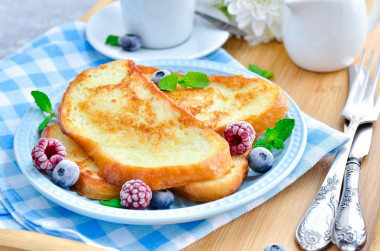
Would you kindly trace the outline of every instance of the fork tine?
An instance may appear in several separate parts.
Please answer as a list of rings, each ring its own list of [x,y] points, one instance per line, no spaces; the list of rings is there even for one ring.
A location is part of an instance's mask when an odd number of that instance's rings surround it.
[[[364,61],[366,54],[367,49],[365,48],[364,48],[361,59],[359,64],[359,68],[362,68],[363,67]]]
[[[370,77],[371,67],[374,56],[374,51],[372,51],[367,69],[366,69],[364,82],[363,84],[363,88],[361,88],[358,98],[359,102],[361,99],[363,103],[369,104],[373,105],[374,93],[376,85],[376,81],[370,81]]]
[[[375,83],[372,85],[376,86],[377,80],[378,82],[380,67],[380,55],[379,58],[375,71],[372,82]],[[375,107],[375,108],[378,114],[380,111],[380,93],[379,93],[376,100]],[[374,95],[375,89],[374,87],[373,93]]]
[[[362,82],[361,79],[362,74],[360,73],[364,72],[365,73],[363,66],[365,57],[366,55],[366,48],[365,48],[362,53],[359,66],[357,69],[357,73],[355,78],[353,82],[352,80],[352,86],[350,86],[350,88],[346,103],[346,104],[343,110],[345,110],[353,104],[354,100],[357,95],[359,84]]]

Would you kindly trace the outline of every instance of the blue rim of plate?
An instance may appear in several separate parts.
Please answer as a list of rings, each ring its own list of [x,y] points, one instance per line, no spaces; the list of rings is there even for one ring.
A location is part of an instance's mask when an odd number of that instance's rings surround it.
[[[15,135],[14,148],[17,162],[21,171],[35,189],[47,198],[65,208],[86,216],[98,219],[117,223],[142,225],[163,224],[169,224],[193,221],[207,218],[242,207],[270,192],[295,169],[305,149],[307,137],[307,128],[300,110],[292,98],[287,95],[291,104],[286,117],[294,118],[296,122],[292,134],[285,143],[285,149],[281,150],[280,159],[270,171],[256,179],[254,183],[224,198],[214,201],[181,208],[162,210],[135,210],[107,207],[79,195],[72,191],[63,189],[56,185],[46,176],[33,167],[30,152],[39,139],[38,125],[44,118],[42,112],[34,105],[29,109],[22,119]],[[243,68],[239,68],[220,63],[200,60],[166,59],[161,60],[153,60],[135,61],[139,64],[180,72],[199,71],[209,74],[228,75],[240,74],[246,77],[254,78],[261,77]],[[59,103],[61,97],[67,87],[66,83],[49,95],[53,103]]]

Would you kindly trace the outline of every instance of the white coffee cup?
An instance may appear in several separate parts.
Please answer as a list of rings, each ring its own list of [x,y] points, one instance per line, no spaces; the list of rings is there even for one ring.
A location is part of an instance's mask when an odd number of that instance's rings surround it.
[[[120,0],[121,6],[121,10],[126,32],[126,33],[133,34],[140,36],[142,40],[142,46],[146,48],[155,49],[160,49],[173,47],[182,43],[188,39],[191,34],[193,27],[195,4],[196,0]]]

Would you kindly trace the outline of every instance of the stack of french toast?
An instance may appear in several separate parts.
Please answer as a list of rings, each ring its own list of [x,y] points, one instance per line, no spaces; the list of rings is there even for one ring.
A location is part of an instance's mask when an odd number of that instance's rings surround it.
[[[149,79],[158,68],[136,65],[130,60],[118,60],[86,70],[80,74],[71,82],[64,95],[59,108],[58,122],[44,129],[42,137],[59,139],[66,148],[67,154],[66,158],[77,163],[80,168],[80,179],[70,188],[79,194],[91,199],[106,200],[119,198],[121,187],[125,182],[134,179],[143,180],[153,191],[169,188],[176,193],[193,201],[204,202],[220,199],[233,193],[239,188],[247,174],[247,152],[240,155],[231,155],[228,143],[222,136],[227,125],[233,122],[246,121],[252,125],[257,135],[263,134],[268,127],[273,127],[277,121],[285,117],[290,104],[288,98],[279,87],[263,79],[246,78],[240,75],[228,76],[208,76],[210,84],[203,88],[183,88],[179,86],[172,92],[161,90]]]

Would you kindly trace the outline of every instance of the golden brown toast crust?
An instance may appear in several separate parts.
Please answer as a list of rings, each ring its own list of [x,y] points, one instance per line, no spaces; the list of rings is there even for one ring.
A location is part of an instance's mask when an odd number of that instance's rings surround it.
[[[104,200],[108,200],[120,197],[121,186],[112,184],[108,182],[99,175],[99,170],[92,159],[72,140],[67,136],[63,134],[58,124],[56,123],[47,127],[46,127],[42,133],[42,137],[54,138],[60,141],[66,148],[67,154],[66,158],[77,163],[80,168],[80,175],[78,181],[70,188],[74,191],[83,196],[91,199]],[[247,161],[246,159],[247,154],[232,156],[232,165],[225,175],[224,175],[218,179],[211,181],[191,183],[174,189],[175,192],[194,201],[203,202],[215,200],[227,196],[231,194],[239,188],[245,177],[247,172]]]
[[[281,89],[267,81],[260,78],[255,79],[251,78],[246,78],[240,75],[226,76],[209,75],[210,83],[209,87],[196,89],[192,88],[185,89],[178,86],[174,92],[165,92],[176,104],[187,110],[197,118],[206,124],[210,128],[222,135],[228,123],[239,121],[245,121],[251,124],[254,128],[257,135],[263,134],[268,127],[274,127],[275,123],[286,115],[290,104],[289,100]],[[237,111],[256,99],[265,92],[270,92],[273,97],[273,102],[268,105],[266,110],[262,110],[259,114],[251,113],[242,114],[233,120],[231,114],[237,114]],[[149,80],[152,74],[159,69],[153,67],[138,65],[136,66]],[[230,107],[217,107],[215,101],[220,100],[225,103],[231,102]],[[212,110],[208,108],[213,106],[217,108]],[[229,95],[228,91],[232,92],[233,96]]]
[[[46,128],[41,136],[55,138],[61,141],[66,147],[68,154],[66,158],[77,162],[81,169],[81,173],[78,182],[70,188],[79,194],[92,199],[107,200],[119,197],[119,194],[121,186],[110,183],[103,178],[99,176],[99,170],[96,166],[94,161],[73,141],[62,133],[57,124]],[[194,182],[171,189],[178,194],[188,198],[194,201],[205,202],[215,200],[230,195],[238,189],[246,176],[247,172],[247,162],[246,157],[247,153],[243,155],[233,156],[231,168],[220,178],[209,181],[204,181]],[[279,89],[277,99],[271,108],[267,109],[266,113],[258,116],[253,116],[244,120],[254,125],[257,134],[261,134],[269,127],[273,127],[278,120],[285,116],[289,105],[289,102],[285,94]],[[177,85],[177,89],[173,93],[169,92],[160,92],[174,97],[174,102],[180,103],[191,113],[198,114],[201,106],[186,106],[186,102],[181,101],[181,95],[190,92],[205,98],[204,88],[198,89],[189,89],[185,91]],[[229,87],[234,86],[240,89],[251,82],[240,76],[223,77],[217,76],[209,76],[212,84],[223,85]],[[148,79],[158,69],[153,67],[137,66]],[[222,134],[224,130],[223,126],[218,127],[216,123],[209,123],[208,126]],[[82,73],[76,78],[81,79],[86,79],[86,74]],[[214,118],[214,122],[218,120]]]
[[[187,198],[193,201],[198,202],[207,202],[216,200],[227,196],[233,193],[238,190],[247,175],[248,169],[248,162],[246,157],[249,153],[247,152],[241,155],[236,155],[232,156],[232,164],[230,170],[228,170],[226,174],[219,178],[215,180],[200,182],[195,182],[179,187],[171,188],[172,191],[179,195]]]
[[[135,67],[133,61],[119,60],[100,66],[96,69],[92,68],[81,73],[75,80],[71,82],[64,95],[59,110],[59,123],[62,131],[72,139],[93,159],[100,170],[103,177],[110,183],[121,185],[132,179],[141,179],[150,186],[152,190],[156,190],[178,186],[197,181],[215,179],[222,176],[231,165],[231,157],[229,153],[229,147],[227,142],[184,109],[178,106],[160,90],[143,76],[141,72]],[[136,125],[133,120],[140,116],[138,109],[140,100],[138,95],[134,93],[136,86],[145,89],[153,99],[165,103],[165,108],[179,115],[178,122],[182,128],[194,128],[205,137],[210,145],[215,146],[212,150],[212,155],[206,157],[201,162],[158,166],[153,168],[147,168],[142,162],[140,166],[122,163],[111,154],[106,151],[100,142],[82,132],[84,128],[77,123],[73,122],[72,116],[76,113],[75,109],[82,111],[96,127],[111,135],[126,131],[132,135],[136,133],[149,136],[146,144],[155,147],[154,142],[160,142],[166,124],[161,124],[158,128],[150,126],[156,122],[152,119],[150,123]],[[77,92],[90,92],[92,98],[104,93],[120,91],[126,95],[126,100],[132,100],[131,107],[126,107],[127,111],[121,110],[116,117],[105,113],[92,112],[91,102],[78,102],[76,106],[74,98]],[[105,83],[95,87],[86,86],[91,75],[114,66],[125,68],[125,78],[119,83],[111,85]],[[109,102],[121,103],[123,100],[110,100]],[[156,114],[148,114],[142,114],[147,118]],[[129,113],[137,112],[132,116],[123,116]],[[152,141],[151,135],[157,136]]]
[[[226,152],[222,151],[213,157],[199,164],[192,164],[191,169],[172,166],[165,166],[148,171],[142,168],[136,168],[130,167],[126,168],[117,163],[110,165],[104,164],[104,169],[100,171],[100,175],[110,183],[122,185],[127,181],[133,179],[138,179],[142,180],[151,187],[152,190],[159,190],[178,186],[197,181],[209,180],[211,178],[205,178],[211,176],[216,179],[224,175],[229,167],[225,167],[225,163],[232,163],[231,158],[226,158],[225,156]],[[108,160],[104,158],[105,162],[110,162],[113,160]],[[165,169],[170,169],[170,171],[165,171]],[[211,172],[207,174],[204,172]]]
[[[115,185],[108,182],[98,175],[98,169],[93,161],[74,141],[67,136],[63,134],[57,122],[52,125],[45,128],[42,133],[41,137],[53,138],[58,140],[65,146],[67,154],[66,159],[72,160],[79,166],[80,170],[80,175],[78,181],[72,186],[70,188],[77,193],[90,199],[105,200],[109,200],[115,198],[119,198],[120,194],[121,186]]]

